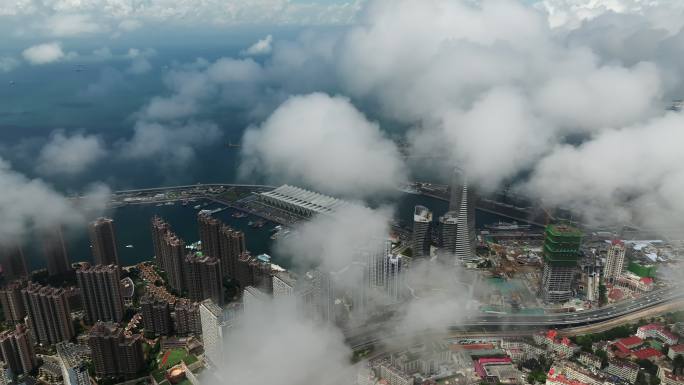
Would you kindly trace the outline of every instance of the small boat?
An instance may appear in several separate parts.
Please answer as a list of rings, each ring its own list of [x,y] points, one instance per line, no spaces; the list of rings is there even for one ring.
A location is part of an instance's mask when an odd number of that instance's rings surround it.
[[[194,209],[199,210],[202,206],[201,205],[197,205],[193,207]]]
[[[128,245],[126,245],[125,248],[133,248],[134,246],[130,244]]]
[[[167,201],[165,205],[170,206],[174,205],[176,203],[172,201],[169,201],[168,203]]]
[[[156,205],[156,207],[160,207],[165,205],[162,203],[160,203]]]
[[[234,218],[243,218],[247,216],[247,214],[239,211],[237,211],[232,214],[233,219]]]

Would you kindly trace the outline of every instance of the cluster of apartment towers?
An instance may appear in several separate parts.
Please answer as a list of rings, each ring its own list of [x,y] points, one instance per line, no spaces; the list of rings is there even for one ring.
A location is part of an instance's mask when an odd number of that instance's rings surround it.
[[[30,281],[22,249],[18,246],[1,249],[0,259],[4,284],[0,291],[0,304],[3,308],[6,321],[14,323],[16,328],[0,333],[0,358],[4,363],[3,376],[11,378],[31,372],[38,364],[34,350],[34,344],[55,345],[73,340],[77,336],[71,309],[84,308],[84,324],[93,325],[85,339],[92,353],[92,361],[96,374],[100,376],[135,377],[144,367],[142,336],[127,332],[117,324],[124,319],[125,309],[121,285],[117,246],[113,220],[108,218],[99,218],[88,225],[94,263],[79,263],[75,273],[77,287],[61,288]],[[72,269],[61,228],[57,228],[43,238],[48,273],[49,277],[65,277]],[[78,384],[88,381],[86,362],[81,361],[70,364],[66,370],[69,378]]]

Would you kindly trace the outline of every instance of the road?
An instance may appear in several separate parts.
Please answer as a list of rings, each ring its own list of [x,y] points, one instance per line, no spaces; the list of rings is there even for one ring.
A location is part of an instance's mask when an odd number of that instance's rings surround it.
[[[654,291],[640,298],[630,301],[626,301],[601,308],[569,313],[531,315],[509,314],[491,314],[481,313],[467,318],[450,328],[452,336],[460,336],[466,334],[486,335],[490,334],[499,335],[506,335],[513,334],[528,335],[537,330],[552,328],[574,330],[578,331],[589,330],[592,325],[606,325],[613,321],[626,320],[635,314],[657,308],[669,308],[668,305],[684,303],[684,292],[679,287]],[[370,325],[345,332],[347,343],[356,350],[375,344],[390,341],[409,339],[415,337],[396,332],[398,321],[392,320],[382,324]],[[443,331],[425,331],[423,335],[442,337],[450,336]]]

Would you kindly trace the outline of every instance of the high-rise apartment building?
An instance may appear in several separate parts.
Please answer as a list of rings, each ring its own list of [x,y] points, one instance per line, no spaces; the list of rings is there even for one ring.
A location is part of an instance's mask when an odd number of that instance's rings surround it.
[[[220,256],[224,277],[228,276],[235,279],[237,274],[238,264],[238,260],[241,255],[246,252],[245,237],[243,232],[231,228],[230,226],[222,225],[220,231]]]
[[[116,237],[113,218],[99,218],[89,224],[89,232],[94,263],[98,265],[119,265],[118,250]]]
[[[406,278],[407,262],[406,258],[400,255],[392,255],[390,254],[386,256],[384,263],[384,284],[385,292],[389,298],[398,301],[402,299],[406,290]]]
[[[55,229],[43,231],[43,245],[44,253],[47,263],[48,274],[52,276],[64,274],[71,270],[71,266],[69,258],[66,244],[61,226],[57,226]]]
[[[415,206],[414,210],[413,223],[412,246],[413,257],[425,257],[430,255],[431,235],[431,224],[433,217],[432,212],[423,206]]]
[[[180,336],[197,335],[202,334],[202,329],[198,302],[192,302],[186,299],[179,299],[174,306],[173,319],[175,334]]]
[[[237,311],[224,310],[215,303],[209,299],[202,302],[200,306],[200,313],[202,329],[202,338],[206,359],[214,366],[220,365],[224,360],[224,340],[232,324],[233,320],[237,315]]]
[[[14,330],[6,330],[0,334],[0,351],[1,355],[0,359],[6,363],[14,376],[31,372],[37,366],[37,362],[32,343],[26,326],[22,324],[17,324]]]
[[[119,322],[123,319],[125,310],[123,300],[119,275],[119,268],[115,265],[99,265],[91,266],[85,263],[76,273],[77,283],[80,290],[88,324],[93,324],[98,321],[110,321]]]
[[[186,256],[183,270],[184,274],[184,279],[188,297],[191,301],[200,302],[210,298],[219,305],[223,305],[224,299],[223,282],[221,264],[219,259],[198,252],[189,254]]]
[[[456,246],[458,226],[458,213],[454,211],[449,211],[439,218],[440,226],[439,236],[440,240],[440,246],[445,253],[452,254],[456,253]]]
[[[165,272],[166,270],[169,285],[178,292],[183,292],[186,288],[185,277],[183,271],[184,261],[186,254],[185,242],[174,234],[168,232],[164,240],[162,257],[166,266]]]
[[[263,291],[270,294],[273,290],[272,285],[272,276],[274,272],[270,261],[270,257],[264,254],[255,257],[246,252],[239,257],[238,262],[236,276],[235,278],[242,289],[243,288],[249,286],[257,287]]]
[[[294,276],[290,272],[286,271],[275,272],[272,278],[273,298],[288,297],[294,295],[295,290],[296,280]]]
[[[622,274],[624,267],[626,248],[623,241],[618,240],[614,240],[608,250],[606,258],[606,263],[603,271],[604,273],[604,277],[608,282],[612,282]]]
[[[158,267],[165,271],[169,268],[165,265],[165,261],[163,257],[163,249],[165,242],[166,235],[171,232],[171,226],[161,218],[155,215],[151,221],[151,229],[153,244],[154,256]]]
[[[473,187],[468,184],[468,180],[466,174],[459,169],[455,169],[452,178],[451,187],[451,192],[449,204],[449,211],[457,213],[457,225],[455,251],[456,263],[472,259],[476,256],[475,252],[477,239],[475,228],[475,211],[476,197]]]
[[[223,277],[228,276],[235,278],[237,271],[238,257],[246,251],[244,233],[233,229],[210,215],[212,214],[205,212],[198,213],[198,221],[200,237],[202,244],[202,250],[204,254],[221,260]]]
[[[58,343],[56,346],[57,354],[62,375],[64,385],[91,385],[90,377],[86,361],[86,358],[90,359],[90,350],[87,346],[70,343]]]
[[[568,225],[557,224],[555,225],[548,225],[545,230],[545,237],[543,247],[543,256],[544,260],[543,265],[541,288],[542,297],[547,302],[564,302],[568,300],[572,297],[572,283],[577,270],[582,234],[580,230]]]
[[[27,287],[22,290],[22,294],[25,310],[26,308],[28,319],[28,325],[37,342],[43,344],[54,344],[58,342],[67,341],[74,337],[75,331],[71,316],[68,294],[66,290],[29,282]]]
[[[88,336],[88,344],[91,350],[92,361],[96,375],[100,377],[122,377],[128,379],[135,378],[145,365],[142,343],[143,339],[141,335],[137,334],[130,335],[125,333],[123,329],[114,323],[108,323],[98,322],[92,327]]]
[[[173,324],[171,316],[171,308],[169,303],[163,300],[157,299],[150,296],[145,296],[141,299],[140,304],[145,334],[152,337],[159,336],[167,336],[173,334]]]
[[[4,312],[5,319],[10,322],[17,323],[23,322],[26,312],[21,292],[23,285],[21,281],[12,281],[0,289],[0,304]]]
[[[211,216],[211,213],[205,211],[201,211],[198,215],[199,234],[202,247],[202,251],[205,255],[217,258],[220,258],[220,236],[221,222],[217,219]]]
[[[6,280],[25,279],[28,277],[28,271],[23,251],[19,245],[0,245],[0,265],[2,268],[2,274]]]

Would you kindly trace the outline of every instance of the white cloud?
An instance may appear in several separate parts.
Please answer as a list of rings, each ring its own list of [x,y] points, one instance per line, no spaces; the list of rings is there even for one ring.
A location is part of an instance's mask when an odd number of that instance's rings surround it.
[[[0,216],[5,219],[0,223],[0,244],[22,240],[31,230],[51,228],[57,225],[74,226],[83,226],[87,218],[94,213],[99,214],[105,209],[109,196],[109,190],[106,186],[100,185],[95,186],[86,194],[86,198],[75,204],[43,181],[39,179],[31,179],[13,170],[7,162],[0,159],[0,183],[3,187],[3,194],[0,194]]]
[[[261,126],[251,128],[244,134],[242,153],[243,160],[242,173],[247,174],[255,172],[287,180],[299,180],[317,190],[350,196],[361,197],[392,191],[405,177],[401,159],[394,143],[385,137],[376,123],[369,122],[346,98],[329,96],[324,94],[311,94],[291,98],[281,105]]]
[[[65,58],[65,54],[60,43],[55,42],[53,43],[48,43],[32,46],[24,50],[22,53],[23,58],[33,65],[40,65],[55,62]]]
[[[590,222],[600,224],[643,224],[678,231],[684,226],[684,204],[680,198],[684,183],[684,171],[679,143],[684,139],[684,113],[671,113],[663,117],[656,118],[646,123],[623,128],[604,131],[591,140],[577,147],[566,145],[560,146],[540,161],[525,189],[528,194],[539,197],[548,205],[568,207],[580,213]]]
[[[129,31],[139,27],[138,22],[170,22],[188,24],[196,23],[217,25],[252,24],[297,24],[312,25],[349,23],[357,13],[363,0],[341,0],[332,2],[280,0],[238,0],[227,3],[223,0],[207,0],[200,2],[192,0],[151,0],[143,2],[132,2],[128,0],[84,0],[80,1],[64,0],[23,0],[0,4],[0,15],[17,16],[37,16],[58,14],[73,15],[87,15],[108,26],[114,24],[121,31]]]
[[[45,31],[47,35],[57,37],[72,37],[99,33],[107,30],[107,27],[93,19],[89,14],[76,14],[60,13],[50,17],[40,23],[39,28],[41,28]]]
[[[684,23],[682,19],[684,9],[684,5],[681,1],[661,0],[542,0],[537,2],[535,6],[547,13],[550,26],[571,29],[579,27],[582,22],[594,19],[602,15],[609,13],[646,16],[660,28],[664,28],[673,33],[677,32]]]
[[[128,32],[136,30],[142,27],[143,23],[138,20],[132,19],[128,19],[121,21],[118,26],[120,30]]]
[[[185,166],[196,157],[196,149],[218,143],[222,135],[220,130],[215,124],[206,122],[195,122],[162,124],[153,122],[139,121],[135,125],[133,138],[123,142],[119,154],[123,159],[154,159],[162,166],[171,169]]]
[[[72,175],[80,173],[86,170],[96,162],[103,158],[108,153],[100,137],[92,135],[76,134],[69,136],[59,129],[51,135],[50,139],[40,151],[37,162],[37,171],[46,175]]]
[[[349,361],[351,350],[344,342],[344,336],[340,330],[333,327],[315,323],[301,311],[301,306],[290,298],[279,300],[268,300],[263,303],[253,303],[231,326],[230,330],[224,337],[224,360],[217,368],[223,381],[211,378],[201,379],[206,384],[228,384],[237,383],[245,385],[271,384],[286,385],[316,384],[343,385],[353,383],[355,372]]]
[[[272,45],[273,39],[272,35],[268,34],[265,38],[259,40],[244,51],[243,54],[251,56],[266,55],[271,53],[272,49]]]
[[[354,252],[361,250],[382,250],[389,233],[389,221],[392,212],[386,208],[374,210],[357,205],[328,216],[320,215],[298,225],[292,235],[284,239],[280,239],[276,245],[279,254],[290,256],[297,267],[319,266],[324,271],[337,271],[349,265],[360,257]]]
[[[17,59],[13,57],[8,56],[6,57],[0,57],[0,72],[10,72],[19,67],[21,63]]]

